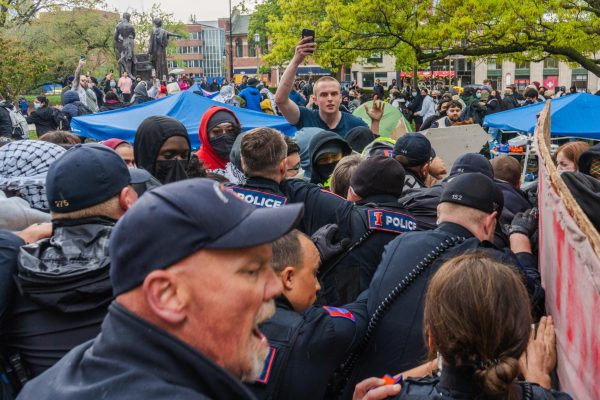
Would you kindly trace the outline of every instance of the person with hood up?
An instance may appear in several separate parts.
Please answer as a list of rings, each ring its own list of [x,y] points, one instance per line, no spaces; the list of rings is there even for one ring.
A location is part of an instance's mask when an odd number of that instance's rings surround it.
[[[163,184],[188,179],[187,171],[190,165],[191,146],[185,125],[173,118],[165,116],[152,116],[145,119],[137,129],[134,141],[134,158],[137,166],[146,170]]]
[[[250,78],[248,81],[248,86],[239,93],[240,97],[245,100],[247,109],[253,110],[258,112],[262,112],[260,104],[261,100],[261,96],[259,91],[256,86],[258,85],[259,81],[255,78]]]
[[[234,112],[224,107],[217,106],[213,106],[206,111],[201,120],[199,130],[199,137],[201,144],[200,150],[197,153],[199,159],[204,163],[204,167],[208,170],[225,170],[230,160],[230,154],[234,144],[241,131],[241,126],[237,117]]]
[[[322,185],[329,188],[329,181],[335,167],[342,158],[352,153],[352,150],[346,141],[337,134],[330,131],[321,131],[311,139],[309,147],[311,167],[311,183]]]
[[[146,81],[140,81],[136,86],[134,90],[134,94],[131,100],[131,105],[141,104],[147,102],[154,100],[153,98],[148,95],[148,92],[147,85]]]
[[[67,114],[69,119],[69,124],[73,117],[89,114],[93,112],[87,106],[80,101],[79,95],[77,91],[73,90],[69,90],[64,93],[63,99],[63,106],[62,111]]]
[[[351,129],[348,132],[345,139],[351,147],[353,151],[360,153],[365,149],[365,147],[375,140],[376,137],[370,129],[366,127],[359,126]]]
[[[212,99],[216,101],[233,106],[240,107],[240,103],[238,99],[239,97],[235,95],[235,90],[233,84],[231,85],[223,85],[220,90],[219,94]]]

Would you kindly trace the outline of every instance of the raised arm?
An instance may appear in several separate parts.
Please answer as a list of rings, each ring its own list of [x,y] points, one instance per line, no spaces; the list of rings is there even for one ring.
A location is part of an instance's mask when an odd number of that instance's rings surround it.
[[[290,124],[294,124],[298,123],[300,116],[300,111],[297,104],[294,103],[289,97],[294,82],[297,69],[307,56],[313,54],[316,48],[316,44],[314,42],[310,42],[311,37],[306,37],[299,41],[296,47],[294,56],[285,70],[275,94],[275,101],[279,110],[284,117]]]
[[[86,60],[80,59],[77,67],[74,74],[74,79],[72,85],[72,89],[74,90],[78,90],[81,72],[82,67],[85,65],[85,61]]]

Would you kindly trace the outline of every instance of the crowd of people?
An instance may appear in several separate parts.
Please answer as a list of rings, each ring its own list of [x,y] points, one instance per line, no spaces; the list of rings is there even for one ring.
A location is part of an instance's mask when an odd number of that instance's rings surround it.
[[[343,110],[342,85],[333,77],[323,77],[311,84],[311,98],[317,109],[298,105],[297,68],[317,47],[309,38],[301,40],[273,98],[264,98],[299,131],[291,138],[267,126],[245,131],[233,109],[215,105],[198,117],[201,149],[193,149],[185,126],[174,118],[158,115],[147,117],[138,127],[133,144],[115,137],[98,143],[80,143],[80,137],[62,130],[48,130],[37,140],[2,140],[0,151],[0,399],[135,399],[139,398],[282,399],[550,399],[569,399],[552,376],[557,360],[553,319],[546,314],[537,258],[537,199],[520,188],[520,164],[508,155],[489,160],[480,154],[465,153],[448,170],[427,137],[416,131],[394,140],[377,135],[384,108],[376,103],[368,109],[371,125]],[[109,75],[100,87],[108,88],[102,104],[88,78],[76,73],[73,88],[64,93],[69,105],[101,110],[111,98],[131,94],[130,103],[144,101],[162,86],[116,82]],[[600,148],[575,141],[558,149],[556,159],[563,176],[590,190],[600,177]],[[248,108],[258,106],[250,97],[261,93],[250,78],[240,94]],[[429,100],[412,115],[432,121]],[[446,109],[449,121],[462,103],[451,98]]]

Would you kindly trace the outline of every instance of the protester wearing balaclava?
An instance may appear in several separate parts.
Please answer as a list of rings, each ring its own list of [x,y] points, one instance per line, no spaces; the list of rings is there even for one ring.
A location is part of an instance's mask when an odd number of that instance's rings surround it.
[[[137,166],[147,170],[163,184],[188,179],[187,171],[190,161],[191,147],[186,128],[182,123],[173,118],[165,116],[152,116],[145,119],[140,125],[137,130],[134,143],[134,155]]]
[[[236,139],[241,131],[241,127],[239,121],[234,112],[224,107],[217,106],[213,106],[206,111],[201,120],[199,130],[199,138],[201,143],[201,147],[197,154],[200,160],[204,163],[204,167],[208,170],[221,169],[225,169],[230,160],[230,154]]]
[[[351,154],[352,150],[346,141],[336,133],[329,131],[322,131],[313,136],[310,142],[309,148],[311,164],[311,183],[321,184],[328,187],[329,180],[337,163],[345,156]]]

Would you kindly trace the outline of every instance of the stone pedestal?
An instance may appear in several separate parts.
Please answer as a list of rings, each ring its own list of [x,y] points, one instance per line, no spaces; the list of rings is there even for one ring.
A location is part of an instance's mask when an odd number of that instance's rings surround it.
[[[137,54],[136,57],[135,75],[140,76],[142,80],[149,81],[152,79],[152,71],[153,67],[149,59],[149,54]]]

